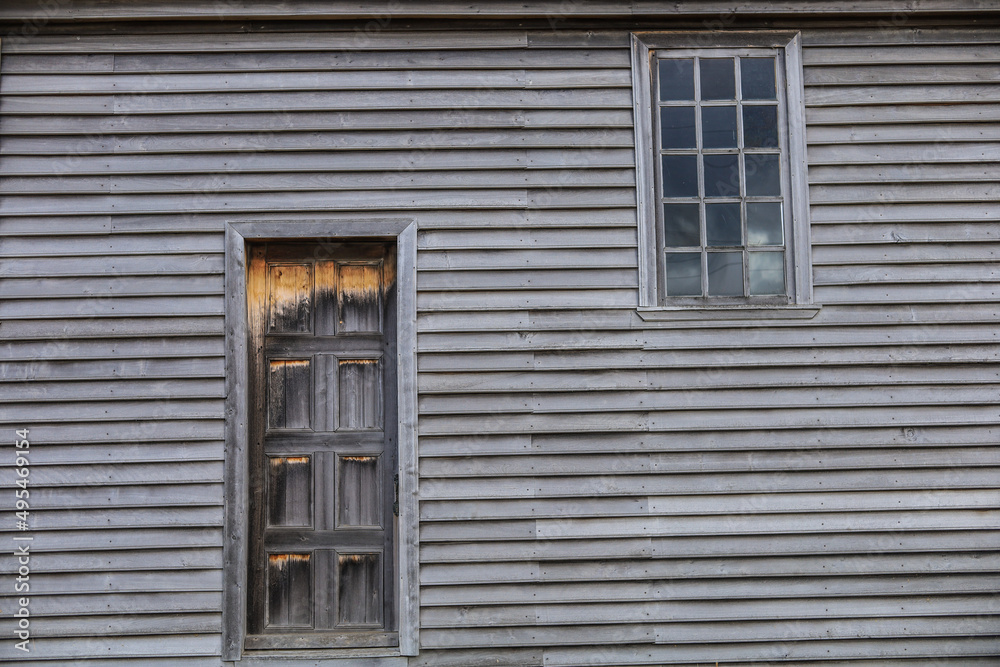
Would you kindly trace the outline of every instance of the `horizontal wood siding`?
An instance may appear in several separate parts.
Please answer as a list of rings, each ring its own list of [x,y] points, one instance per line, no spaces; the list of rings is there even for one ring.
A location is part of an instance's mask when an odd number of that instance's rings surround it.
[[[0,78],[0,424],[31,429],[33,660],[40,664],[219,666],[222,580],[224,347],[224,223],[229,220],[413,217],[418,223],[421,653],[410,665],[660,665],[722,664],[987,665],[1000,653],[996,521],[1000,385],[997,356],[999,90],[996,77],[1000,35],[988,30],[809,30],[804,49],[816,318],[796,321],[647,323],[638,318],[635,164],[627,32],[379,32],[360,44],[355,33],[55,36],[5,41]],[[13,622],[0,616],[0,659],[14,657]],[[0,558],[0,578],[16,568]]]

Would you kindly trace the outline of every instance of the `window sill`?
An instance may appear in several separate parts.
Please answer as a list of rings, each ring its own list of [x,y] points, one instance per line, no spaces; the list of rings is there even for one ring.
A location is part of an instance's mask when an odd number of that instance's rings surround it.
[[[741,305],[733,306],[701,307],[639,307],[636,312],[641,319],[648,322],[671,321],[687,321],[698,320],[702,321],[751,320],[808,320],[816,316],[821,309],[820,305],[757,306]]]
[[[231,664],[241,667],[316,667],[320,665],[341,665],[353,667],[406,667],[408,659],[400,654],[399,648],[385,649],[372,648],[368,649],[291,650],[245,651],[239,661]]]

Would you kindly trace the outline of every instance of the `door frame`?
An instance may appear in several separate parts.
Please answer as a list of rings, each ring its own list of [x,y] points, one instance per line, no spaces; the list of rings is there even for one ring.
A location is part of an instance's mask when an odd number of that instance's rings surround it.
[[[399,511],[396,540],[397,603],[399,647],[386,650],[386,655],[417,656],[419,639],[418,523],[416,347],[416,223],[411,219],[396,218],[358,219],[328,219],[304,220],[227,220],[225,231],[225,290],[226,394],[223,563],[222,658],[228,662],[241,659],[246,632],[248,553],[249,482],[248,383],[247,244],[262,241],[295,241],[342,242],[367,238],[396,243],[397,341],[397,454],[399,481]],[[330,649],[332,657],[339,649]]]

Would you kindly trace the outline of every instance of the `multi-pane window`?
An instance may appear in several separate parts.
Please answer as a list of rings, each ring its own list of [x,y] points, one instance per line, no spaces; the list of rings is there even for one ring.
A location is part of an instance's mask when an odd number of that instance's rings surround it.
[[[635,33],[633,45],[640,236],[640,307],[647,309],[738,307],[798,308],[812,303],[800,45],[797,33]]]
[[[785,204],[787,186],[783,134],[782,82],[774,50],[747,50],[729,55],[714,53],[656,54],[656,122],[659,153],[659,204],[661,219],[665,297],[786,297]]]

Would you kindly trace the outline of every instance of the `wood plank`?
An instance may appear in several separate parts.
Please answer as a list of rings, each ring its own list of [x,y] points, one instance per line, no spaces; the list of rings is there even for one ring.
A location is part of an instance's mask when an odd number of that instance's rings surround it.
[[[634,186],[634,175],[628,170],[519,170],[513,171],[475,171],[468,173],[422,171],[418,173],[343,173],[249,174],[227,174],[225,178],[226,191],[261,192],[280,190],[311,191],[346,191],[363,189],[384,191],[402,188],[424,189],[533,187],[575,189],[587,187],[609,188]],[[0,178],[0,187],[12,194],[91,194],[97,192],[109,192],[126,194],[145,193],[204,193],[206,176],[158,176],[142,175],[110,179],[106,176],[54,177],[16,177]]]
[[[511,109],[544,108],[631,108],[631,95],[624,89],[581,88],[577,89],[527,89],[515,86],[505,89],[459,90],[442,92],[432,89],[408,91],[403,90],[325,91],[316,92],[296,91],[268,93],[183,94],[166,92],[153,95],[116,95],[112,106],[107,96],[79,96],[83,103],[80,107],[94,113],[113,113],[125,114],[225,112],[228,108],[246,111],[266,111],[277,108],[287,111],[321,111],[333,108],[348,111],[367,109],[408,109],[501,108]],[[46,108],[47,102],[57,98],[46,96],[7,96],[0,108],[0,113],[31,113]],[[73,109],[73,105],[63,104],[62,109]]]
[[[30,40],[12,40],[8,47],[12,53],[134,53],[141,54],[218,52],[223,53],[284,51],[317,51],[346,50],[349,54],[358,50],[358,34],[349,30],[311,31],[235,33],[207,33],[214,38],[206,39],[206,34],[140,34],[116,35],[113,40],[104,35],[81,35],[68,38],[64,36],[36,35]],[[527,45],[526,32],[517,30],[496,30],[480,31],[473,35],[468,33],[443,33],[439,30],[403,32],[379,30],[364,34],[364,50],[402,50],[499,49],[523,48]],[[373,13],[365,10],[365,17]]]
[[[174,297],[166,296],[143,296],[139,297],[121,296],[99,296],[80,298],[66,297],[49,301],[27,300],[10,300],[0,304],[0,317],[8,318],[29,319],[48,317],[60,318],[78,316],[112,316],[156,315],[172,309],[183,309],[174,312],[180,315],[222,315],[221,296],[188,295],[179,305]]]
[[[183,481],[178,483],[159,485],[139,485],[63,486],[34,489],[31,495],[33,509],[68,509],[73,507],[90,508],[113,506],[120,509],[134,507],[212,506],[220,504],[220,488],[217,482],[195,483]],[[104,462],[95,456],[78,455],[76,461],[67,456],[44,458],[44,454],[32,452],[31,465],[36,466],[81,464],[93,467],[107,464],[107,460],[115,456],[127,456],[131,446],[116,444],[104,449]],[[161,453],[160,458],[151,458],[146,462],[172,463],[166,455],[180,445],[176,442],[165,445],[133,445],[132,448],[157,448]],[[48,444],[42,451],[70,448]],[[99,447],[80,445],[81,450],[99,451]],[[137,457],[134,462],[142,463],[141,459]]]
[[[180,462],[149,463],[116,462],[113,467],[104,464],[90,465],[54,465],[40,466],[32,470],[32,484],[35,488],[48,487],[75,487],[83,485],[108,486],[142,484],[158,485],[212,483],[221,483],[222,464],[218,461],[200,461]],[[29,419],[27,421],[43,421]]]
[[[926,571],[985,572],[995,565],[997,559],[985,553],[915,553],[869,553],[857,555],[844,555],[819,558],[808,556],[762,556],[754,558],[731,559],[723,558],[671,559],[664,557],[651,559],[575,562],[557,562],[431,563],[425,564],[422,569],[422,576],[427,585],[445,585],[474,583],[591,581],[646,580],[666,578],[756,577],[777,576],[839,576],[845,574],[873,574],[892,575],[900,571]]]
[[[190,527],[186,528],[137,528],[129,530],[114,529],[110,530],[99,529],[74,531],[37,532],[33,534],[32,553],[69,553],[73,552],[96,553],[134,549],[141,550],[151,550],[169,548],[221,548],[221,533],[217,527]],[[143,608],[147,611],[171,611],[170,607],[157,607],[152,595]],[[219,598],[212,596],[211,606],[196,608],[202,611],[217,611]],[[111,609],[104,603],[96,602],[97,607],[90,607],[98,612]],[[57,605],[49,608],[59,611],[75,612]],[[94,605],[95,601],[91,599],[84,604]]]
[[[98,94],[113,91],[118,95],[169,93],[200,93],[226,90],[227,94],[265,90],[270,92],[303,91],[369,90],[374,77],[380,90],[405,89],[409,90],[467,88],[618,88],[631,86],[627,68],[556,69],[553,65],[527,72],[523,69],[476,69],[463,64],[446,70],[409,68],[402,71],[379,69],[376,73],[328,67],[311,71],[287,71],[277,78],[270,72],[185,72],[178,74],[116,72],[112,74],[81,73],[67,74],[6,74],[3,89],[9,95],[49,95],[71,90],[76,94]]]
[[[100,254],[105,251],[100,242],[90,245],[91,255],[81,254],[88,250],[87,244],[80,244],[80,254],[72,254],[69,245],[48,239],[41,249],[42,253],[26,255],[31,249],[27,242],[19,245],[11,255],[0,260],[0,276],[9,279],[16,276],[47,277],[65,276],[76,277],[88,276],[193,275],[221,275],[223,270],[223,257],[216,253],[180,253],[156,254],[164,249],[152,239],[144,248],[137,243],[109,248],[110,255]],[[117,240],[104,240],[102,244],[115,244]],[[10,241],[5,239],[3,245],[6,250]],[[73,256],[73,262],[66,261],[67,256]],[[36,242],[34,247],[37,251],[40,245]]]
[[[366,70],[483,68],[488,69],[517,68],[588,68],[629,67],[627,55],[618,50],[583,50],[538,48],[510,50],[500,50],[484,45],[483,49],[411,50],[403,62],[394,51],[359,50],[245,52],[217,53],[208,50],[202,53],[167,53],[152,55],[141,53],[119,53],[114,57],[114,71],[119,72],[172,72],[183,73],[207,71],[227,72],[236,71],[279,71]],[[3,63],[5,71],[58,71],[65,56],[13,55]],[[67,63],[87,63],[92,56],[67,57]],[[953,57],[963,54],[952,49],[948,51]],[[963,58],[979,55],[980,51],[975,51]]]
[[[421,250],[458,249],[475,250],[486,246],[492,249],[509,248],[517,248],[526,246],[554,248],[579,245],[576,234],[564,228],[543,228],[516,226],[512,228],[477,229],[453,229],[421,230],[418,236],[418,246]],[[599,247],[636,247],[636,236],[633,219],[627,226],[588,226],[587,233],[588,241]]]
[[[979,103],[995,103],[1000,101],[1000,86],[993,84],[926,84],[894,85],[845,86],[827,87],[807,87],[805,91],[805,107],[831,106],[836,107],[875,105],[913,105],[934,103],[939,104],[968,104],[970,99],[974,99]]]
[[[556,290],[543,290],[539,289],[523,290],[518,293],[507,290],[499,291],[481,291],[459,292],[448,290],[440,292],[431,292],[423,291],[418,295],[417,304],[420,311],[466,311],[470,308],[475,307],[485,310],[493,309],[504,310],[520,308],[617,307],[624,303],[637,303],[636,291],[634,287],[627,289],[588,289],[579,286],[574,289]]]
[[[133,659],[167,655],[186,656],[217,656],[219,652],[219,635],[212,633],[199,635],[131,636],[116,637],[115,641],[110,643],[104,638],[77,637],[70,639],[50,639],[35,644],[33,652],[33,660],[57,660],[117,657]]]
[[[48,382],[36,381],[16,384],[6,382],[0,383],[0,400],[10,403],[55,402],[78,400],[94,400],[103,398],[111,401],[141,399],[161,399],[166,396],[193,398],[224,398],[223,379],[217,379],[187,380],[109,380],[62,382]]]
[[[57,339],[64,341],[69,338],[98,338],[110,336],[120,337],[183,336],[215,335],[223,326],[222,317],[212,315],[159,317],[138,317],[125,315],[121,317],[82,317],[75,314],[64,319],[25,319],[4,321],[0,330],[0,340]]]
[[[5,239],[2,248],[2,256],[7,258],[18,257],[100,255],[106,257],[121,254],[180,254],[195,253],[200,255],[200,262],[210,257],[204,253],[220,253],[222,249],[222,240],[219,234],[188,234],[178,233],[167,237],[153,238],[144,235],[132,234],[111,235],[101,238],[90,236],[54,236],[42,242],[36,239],[23,239],[17,238]]]
[[[681,391],[692,389],[832,386],[929,385],[954,383],[957,377],[972,383],[991,383],[1000,380],[1000,372],[981,364],[959,364],[936,367],[924,365],[911,367],[854,366],[846,365],[819,374],[812,366],[796,367],[789,366],[763,367],[726,366],[722,361],[716,366],[693,368],[661,368],[614,370],[545,371],[463,372],[456,370],[440,373],[426,373],[421,376],[419,387],[421,395],[457,393],[487,394],[529,392],[576,391],[582,394],[602,390],[643,389]]]
[[[0,381],[47,380],[73,380],[114,378],[119,379],[144,378],[152,380],[168,378],[191,378],[195,377],[214,378],[222,377],[224,373],[224,359],[220,356],[170,359],[112,360],[103,361],[85,360],[52,361],[47,360],[7,363],[0,367]]]
[[[946,45],[936,45],[929,43],[896,45],[873,48],[861,46],[811,46],[803,50],[803,58],[806,69],[821,68],[827,66],[855,65],[859,66],[878,65],[956,64],[985,63],[999,60],[995,46],[991,44],[978,44],[969,42]]]
[[[438,457],[421,460],[420,473],[427,478],[454,478],[500,476],[511,478],[541,475],[630,475],[661,471],[665,474],[759,471],[786,471],[790,474],[804,470],[888,469],[907,467],[904,462],[917,460],[908,467],[943,467],[952,464],[958,467],[992,466],[1000,464],[1000,456],[986,447],[951,447],[939,449],[907,447],[898,449],[887,446],[876,450],[854,449],[771,450],[756,448],[749,452],[739,451],[662,453],[658,452],[628,453],[615,451],[605,454],[547,455],[536,452],[522,455],[482,457],[474,461]],[[716,509],[699,507],[697,512],[707,514],[736,512],[723,500],[718,500]],[[760,506],[744,507],[741,512],[765,511],[766,501],[761,501]],[[801,504],[786,510],[806,512],[805,506]],[[866,509],[878,509],[874,497],[866,499],[873,504]],[[913,510],[921,504],[920,499],[911,499]],[[568,508],[565,514],[572,515],[577,508]],[[941,507],[947,506],[945,499],[940,498]],[[836,505],[836,499],[828,499],[832,507]],[[533,511],[527,516],[537,516]]]
[[[912,144],[902,143],[856,144],[828,145],[817,145],[809,147],[810,168],[814,165],[835,165],[842,166],[847,164],[910,163],[932,162],[936,164],[964,163],[982,161],[988,162],[995,161],[1000,154],[1000,143],[979,142],[975,143],[952,143],[946,140],[940,143],[929,142]]]
[[[175,419],[177,420],[143,420],[113,421],[86,423],[70,423],[36,424],[30,428],[34,438],[42,442],[60,444],[73,444],[134,442],[140,440],[151,442],[173,442],[179,439],[190,441],[218,441],[224,439],[222,419],[206,420]]]
[[[879,181],[887,183],[928,183],[993,181],[1000,180],[1000,166],[987,163],[971,163],[967,164],[953,163],[939,164],[932,162],[913,164],[854,165],[850,166],[816,166],[810,168],[809,176],[811,184],[868,183]],[[900,129],[899,135],[910,134],[896,126],[882,126],[878,127],[872,138],[879,132]],[[862,139],[852,130],[851,141],[857,141]],[[980,131],[986,131],[987,126],[980,126]]]
[[[67,278],[21,278],[9,277],[5,279],[5,297],[10,298],[36,298],[43,293],[47,298],[58,297],[91,295],[101,297],[135,295],[196,295],[219,294],[223,291],[223,279],[221,275],[190,275],[179,279],[173,276],[140,277],[132,276],[125,278],[117,277],[89,279],[80,277]]]
[[[849,267],[833,266],[817,267],[814,274],[816,285],[851,285],[900,283],[908,287],[915,285],[931,283],[996,282],[1000,276],[994,268],[995,264],[971,262],[952,263],[929,262],[915,266],[909,264],[890,266],[864,265],[858,264]]]
[[[218,591],[221,587],[221,575],[218,570],[204,569],[190,569],[170,572],[123,572],[101,571],[89,573],[66,573],[62,574],[40,573],[32,578],[32,596],[79,594],[90,595],[106,593],[137,593]]]
[[[390,16],[396,18],[432,17],[533,18],[543,19],[554,15],[562,18],[601,17],[661,16],[665,15],[716,16],[731,10],[731,6],[722,1],[708,2],[690,0],[676,3],[668,8],[650,0],[637,0],[633,3],[584,1],[567,9],[554,0],[531,2],[496,2],[470,7],[466,4],[447,0],[410,7],[401,14],[396,6],[387,1],[372,4],[348,3],[333,8],[317,0],[311,0],[293,8],[278,7],[268,3],[246,3],[226,15],[234,20],[296,18],[306,15],[315,17],[349,19]],[[865,2],[818,0],[807,2],[787,0],[770,4],[767,11],[777,14],[808,14],[885,15],[898,11],[920,17],[924,14],[951,12],[960,14],[993,10],[995,6],[981,0],[964,0],[960,2],[937,0],[922,0],[916,4],[895,2],[875,7]],[[56,16],[64,20],[129,19],[145,18],[152,14],[159,19],[218,19],[218,11],[188,0],[175,0],[154,12],[144,7],[117,7],[111,12],[100,2],[88,0],[60,10]],[[33,5],[23,0],[16,0],[0,14],[1,19],[13,21],[30,20],[35,10]]]
[[[861,491],[870,490],[938,488],[942,471],[938,469],[898,469],[890,476],[879,470],[840,470],[827,473],[816,471],[796,471],[794,475],[781,472],[737,472],[721,475],[714,473],[687,473],[682,475],[646,474],[594,476],[556,476],[521,479],[492,478],[458,479],[435,478],[422,483],[423,498],[434,500],[482,498],[570,497],[594,495],[690,495],[700,492],[708,485],[722,493],[755,493],[765,488],[773,492]],[[990,474],[990,469],[957,468],[948,470],[949,488],[975,488],[984,486]],[[537,431],[546,425],[539,419]]]
[[[5,360],[12,361],[34,361],[41,357],[51,361],[67,360],[133,358],[182,358],[190,356],[220,356],[224,354],[222,342],[219,336],[196,336],[173,339],[169,337],[149,337],[130,339],[118,339],[105,335],[102,339],[85,339],[66,341],[56,345],[38,341],[11,341],[4,344]]]
[[[32,627],[47,637],[73,637],[98,635],[102,636],[212,633],[217,632],[221,619],[219,613],[186,613],[184,614],[140,614],[82,617],[72,616],[43,617],[32,620]]]
[[[855,64],[846,65],[828,64],[822,67],[805,66],[803,82],[806,87],[815,86],[853,86],[861,84],[872,85],[925,83],[930,84],[955,84],[985,82],[996,82],[996,65],[975,61],[966,61],[959,64],[937,62],[928,64],[905,63],[901,62],[886,64],[869,62],[862,66]]]
[[[507,189],[485,190],[480,189],[429,191],[399,189],[389,193],[356,190],[345,196],[334,196],[324,193],[270,192],[229,194],[218,192],[201,196],[192,212],[229,210],[237,212],[254,211],[267,207],[277,210],[320,211],[351,209],[386,210],[433,209],[442,207],[521,208],[530,204],[525,189]],[[111,214],[119,210],[148,213],[168,213],[191,204],[190,195],[123,195],[67,196],[54,199],[8,196],[0,202],[0,215],[13,215],[46,217],[53,215],[71,215],[81,212],[92,214]],[[620,205],[626,205],[633,192],[624,188]],[[42,245],[32,239],[33,247],[55,252],[48,244]],[[19,249],[24,245],[13,238],[9,243]],[[573,194],[565,194],[567,201],[572,200]],[[4,250],[11,253],[18,252],[9,248]],[[600,194],[594,193],[594,199],[600,198]]]
[[[168,154],[136,154],[124,156],[83,154],[76,156],[75,161],[80,173],[99,174],[151,174],[166,173],[181,174],[259,172],[270,173],[318,171],[322,172],[367,170],[378,171],[420,172],[427,170],[451,170],[474,171],[482,169],[563,168],[631,168],[633,151],[629,148],[569,147],[565,148],[492,148],[488,151],[470,151],[458,149],[364,151],[364,163],[359,163],[357,149],[328,152],[269,152],[265,154],[223,152],[199,154],[198,160],[194,165],[188,157]],[[0,165],[0,173],[12,175],[66,175],[59,162],[43,156],[6,156]]]

